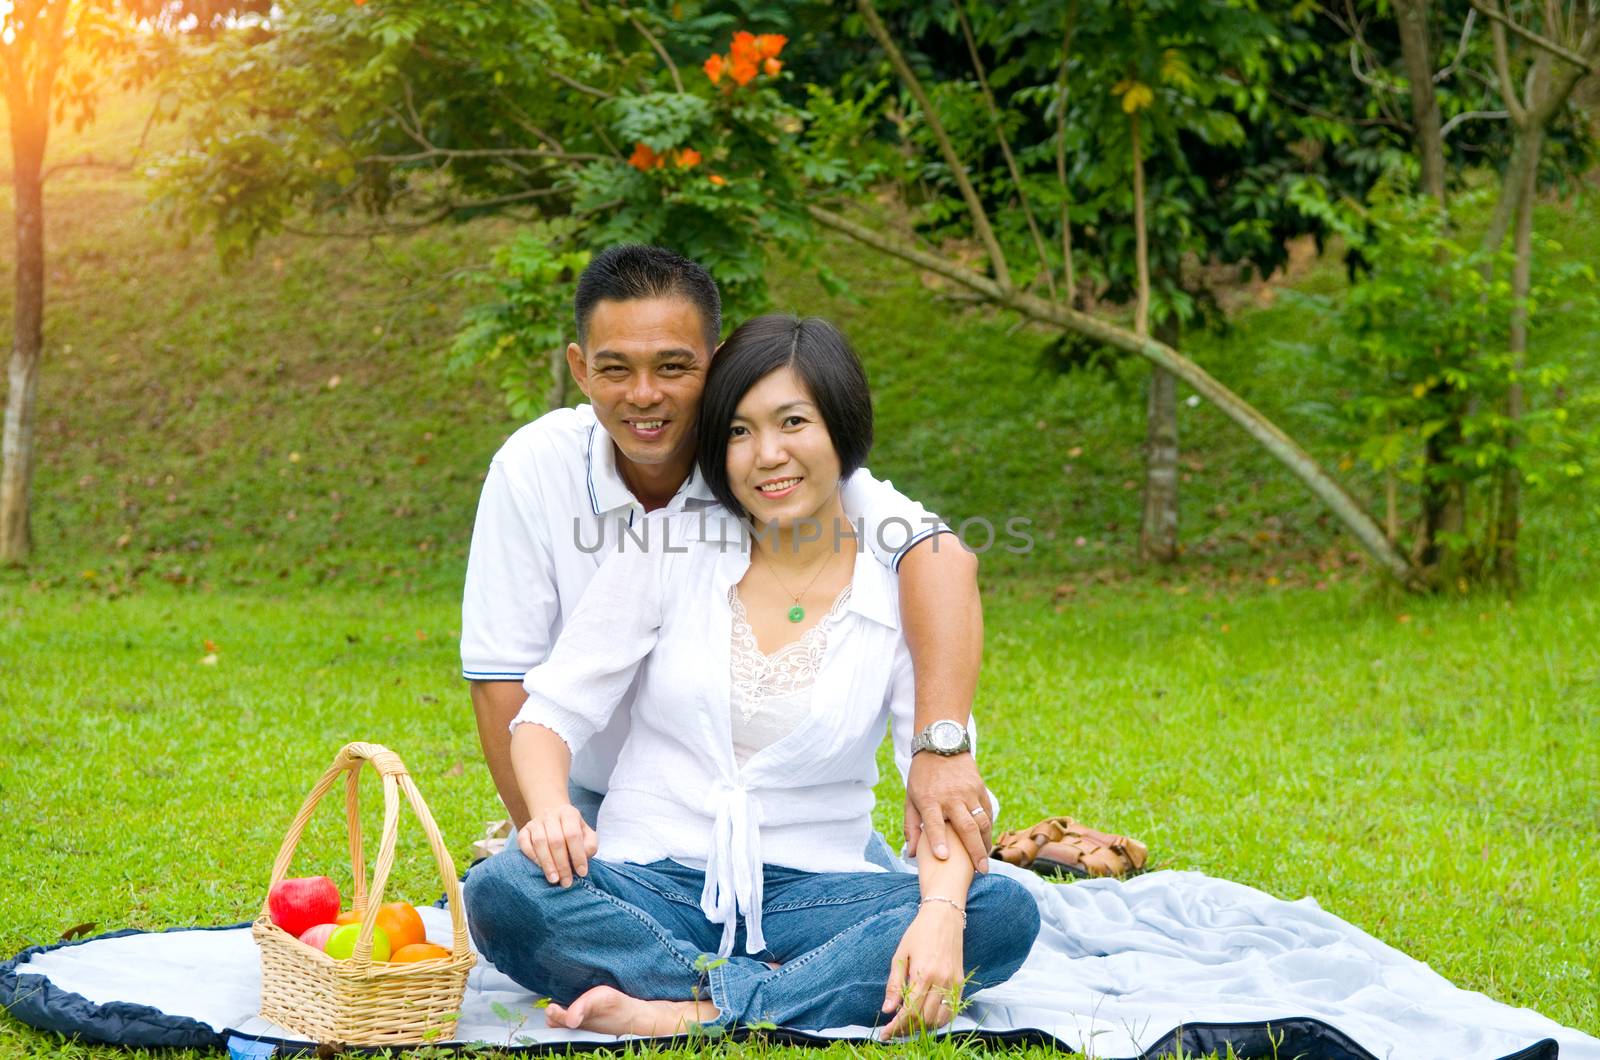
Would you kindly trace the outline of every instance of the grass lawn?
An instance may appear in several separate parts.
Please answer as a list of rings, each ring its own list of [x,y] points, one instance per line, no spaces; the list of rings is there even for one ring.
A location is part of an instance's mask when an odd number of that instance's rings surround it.
[[[1508,607],[1474,599],[1410,605],[1405,621],[1350,589],[1236,594],[1135,580],[1084,592],[1067,607],[1023,588],[992,595],[983,698],[986,772],[1012,825],[1063,810],[1145,838],[1158,868],[1200,869],[1294,899],[1303,894],[1466,986],[1596,1032],[1600,850],[1587,841],[1597,812],[1593,706],[1600,689],[1599,608],[1591,582],[1555,599]],[[271,861],[297,803],[341,742],[361,737],[401,751],[458,858],[495,805],[455,666],[456,600],[444,594],[193,592],[163,587],[116,599],[53,590],[13,592],[0,611],[0,656],[9,661],[0,704],[9,723],[0,754],[7,819],[0,874],[18,884],[0,896],[0,948],[9,954],[87,920],[104,929],[245,921],[258,909]],[[327,872],[349,887],[338,801],[313,820],[294,872]],[[418,829],[405,817],[391,896],[430,902],[441,889]],[[0,1025],[0,1051],[53,1055],[57,1041],[10,1022]],[[880,791],[879,826],[898,832],[899,790],[887,780]],[[377,784],[366,782],[368,864],[375,855]]]
[[[443,353],[464,302],[450,272],[481,261],[502,230],[483,224],[417,238],[334,245],[271,239],[244,271],[222,274],[206,246],[184,247],[142,210],[139,187],[121,176],[82,171],[49,185],[50,288],[35,497],[36,562],[0,577],[0,875],[0,953],[6,956],[86,921],[103,930],[240,922],[258,910],[273,855],[300,799],[345,740],[384,742],[405,757],[458,860],[497,807],[457,668],[460,577],[480,473],[513,422],[484,378],[445,375]],[[913,274],[840,250],[860,303],[824,297],[811,278],[776,268],[777,303],[839,318],[861,349],[877,389],[881,438],[873,468],[944,513],[1033,519],[1039,547],[1028,557],[986,561],[988,651],[980,696],[986,777],[1005,802],[1003,827],[1061,812],[1147,840],[1155,868],[1199,869],[1290,898],[1305,896],[1467,987],[1600,1035],[1600,732],[1600,579],[1592,570],[1600,519],[1593,494],[1531,501],[1527,534],[1531,589],[1520,598],[1395,599],[1374,588],[1360,558],[1299,486],[1207,407],[1184,409],[1186,562],[1170,573],[1133,572],[1143,369],[1059,375],[1039,367],[1042,335],[944,303]],[[1327,364],[1288,349],[1325,328],[1282,303],[1246,312],[1228,336],[1197,337],[1190,349],[1333,466],[1348,446],[1324,430],[1316,404],[1332,384]],[[430,902],[441,889],[417,830],[405,816],[391,897]],[[293,871],[344,873],[342,811],[324,805]],[[0,1016],[0,1056],[122,1056],[119,1050],[71,1046]],[[1579,256],[1600,254],[1596,219],[1552,206],[1540,214]],[[107,151],[143,116],[114,106],[90,134]],[[884,783],[879,825],[897,835],[901,794]],[[368,864],[378,835],[377,783],[367,778]],[[1338,283],[1338,266],[1326,262],[1298,282],[1322,290]],[[1596,366],[1584,363],[1572,384],[1593,389]]]

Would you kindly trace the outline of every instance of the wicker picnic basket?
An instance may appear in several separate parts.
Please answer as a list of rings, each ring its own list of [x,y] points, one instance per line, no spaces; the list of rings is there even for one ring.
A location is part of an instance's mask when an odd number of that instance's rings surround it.
[[[316,806],[343,774],[354,893],[351,907],[362,915],[360,936],[350,959],[337,960],[305,944],[271,922],[266,899],[251,931],[261,953],[261,1016],[283,1027],[318,1041],[376,1045],[451,1038],[470,969],[474,964],[454,865],[429,810],[399,756],[379,745],[354,741],[344,746],[301,806],[280,849],[272,871],[271,886],[285,878],[297,846]],[[374,962],[371,958],[373,932],[396,847],[400,791],[421,823],[443,879],[453,926],[452,956],[408,963]],[[370,764],[382,778],[385,808],[382,836],[370,896],[367,892],[358,802],[358,789],[362,764]]]

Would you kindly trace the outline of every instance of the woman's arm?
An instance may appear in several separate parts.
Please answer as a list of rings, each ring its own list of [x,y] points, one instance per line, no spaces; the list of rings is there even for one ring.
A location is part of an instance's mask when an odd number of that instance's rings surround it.
[[[569,887],[574,875],[587,876],[589,858],[598,850],[598,838],[571,803],[567,790],[572,755],[565,740],[550,728],[531,721],[512,728],[510,754],[518,788],[529,813],[527,822],[518,829],[517,842],[524,855],[541,867],[549,883]]]
[[[588,859],[598,848],[597,838],[570,802],[567,788],[573,755],[602,729],[623,703],[641,664],[655,645],[662,621],[662,591],[667,537],[659,518],[643,537],[645,544],[623,549],[604,561],[561,633],[547,660],[527,673],[523,683],[528,698],[511,722],[510,758],[516,786],[528,811],[528,821],[518,829],[518,843],[524,854],[538,864],[551,884],[571,885],[573,873],[586,876]]]
[[[902,937],[889,971],[882,1011],[895,1016],[884,1032],[885,1041],[920,1027],[939,1027],[953,1018],[965,976],[963,939],[966,900],[974,874],[974,864],[964,844],[949,844],[943,858],[938,856],[931,830],[922,830],[907,839],[911,855],[916,858],[922,901],[917,914]],[[912,740],[915,730],[915,680],[907,646],[900,644],[886,696],[897,766],[904,780],[910,770]]]
[[[945,860],[932,856],[932,841],[925,832],[919,839],[917,861],[922,901],[918,913],[903,936],[893,959],[886,988],[883,1012],[895,1014],[882,1036],[885,1041],[922,1028],[934,1029],[954,1018],[965,976],[963,939],[966,901],[973,877],[973,865],[962,844],[952,845]]]

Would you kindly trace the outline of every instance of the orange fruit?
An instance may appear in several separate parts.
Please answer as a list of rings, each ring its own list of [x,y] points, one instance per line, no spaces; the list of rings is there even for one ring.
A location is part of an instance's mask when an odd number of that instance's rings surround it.
[[[362,914],[354,909],[339,913],[334,922],[337,925],[343,925],[353,923],[359,923],[362,918]]]
[[[426,942],[425,926],[417,910],[406,901],[384,903],[377,912],[376,922],[388,935],[394,952],[412,945]]]
[[[400,948],[393,953],[390,959],[390,963],[406,963],[452,957],[451,951],[439,945],[424,942],[411,944]]]

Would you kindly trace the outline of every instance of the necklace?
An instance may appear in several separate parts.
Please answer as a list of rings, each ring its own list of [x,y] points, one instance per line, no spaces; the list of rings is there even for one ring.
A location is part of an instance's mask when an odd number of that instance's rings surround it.
[[[777,572],[776,566],[772,563],[771,558],[763,554],[769,569],[785,594],[789,595],[794,599],[794,604],[787,612],[788,620],[792,623],[799,623],[805,618],[805,610],[800,603],[801,598],[810,591],[829,564],[831,557],[826,557],[801,593],[797,594],[792,593]]]

